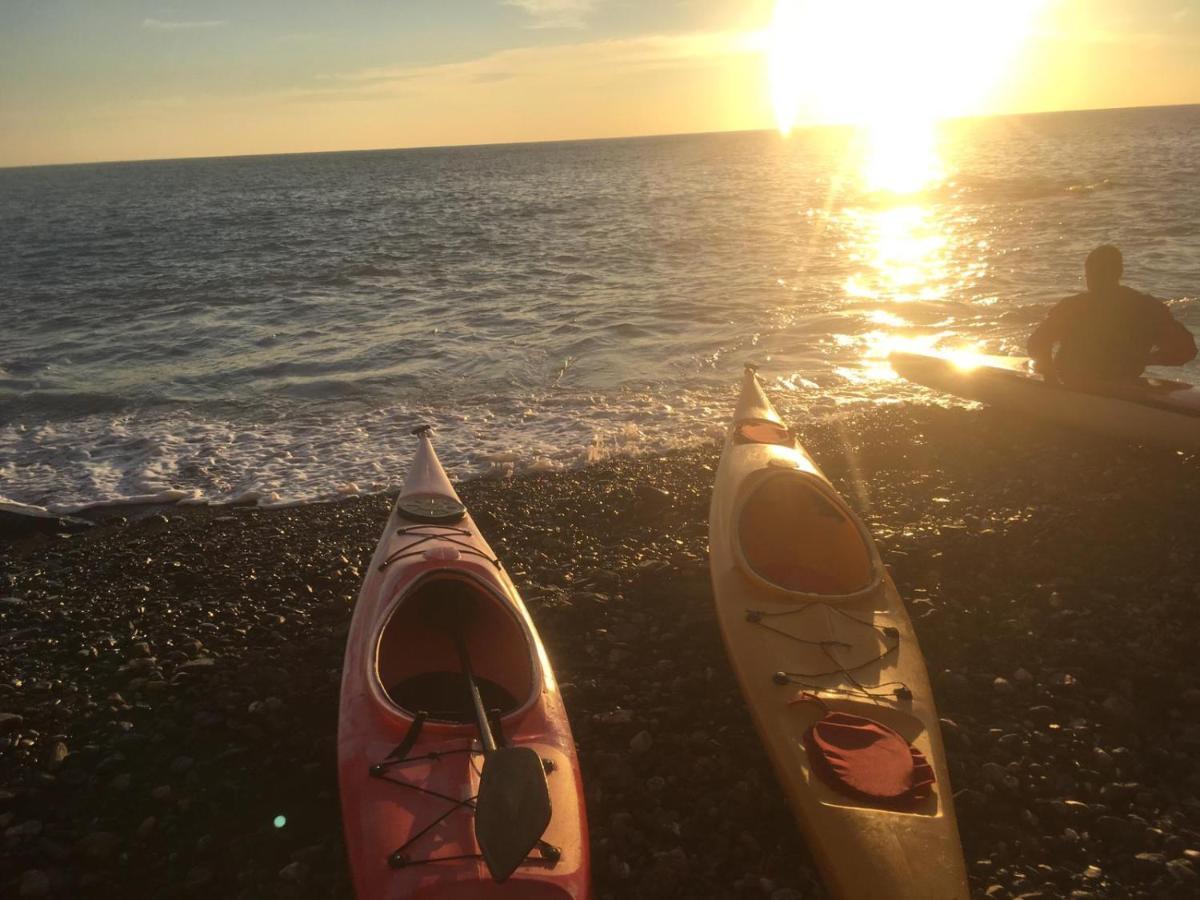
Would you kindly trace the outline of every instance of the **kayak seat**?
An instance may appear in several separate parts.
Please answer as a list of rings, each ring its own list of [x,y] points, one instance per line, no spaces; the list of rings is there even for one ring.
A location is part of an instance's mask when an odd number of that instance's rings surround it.
[[[486,706],[508,714],[535,698],[533,650],[508,600],[478,582],[451,572],[438,572],[417,582],[401,597],[382,628],[376,649],[376,672],[379,684],[392,703],[407,713],[427,712],[433,720],[462,723],[475,721],[455,638],[460,635],[466,645],[473,673]]]
[[[760,481],[741,508],[737,533],[742,559],[752,573],[778,587],[798,593],[835,596],[850,594],[869,588],[877,577],[867,540],[856,523],[823,489],[823,483],[812,476],[797,472],[780,471]]]
[[[475,714],[463,673],[459,671],[421,673],[402,680],[388,689],[387,693],[397,705],[408,710],[425,711],[434,720],[469,723],[475,722]],[[519,707],[518,701],[504,687],[489,679],[475,677],[486,710],[499,710],[503,715]]]

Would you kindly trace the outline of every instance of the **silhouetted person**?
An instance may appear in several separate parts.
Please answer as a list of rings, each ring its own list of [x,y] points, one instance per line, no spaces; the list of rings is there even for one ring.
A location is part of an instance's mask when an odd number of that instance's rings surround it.
[[[1078,381],[1125,381],[1137,379],[1148,365],[1181,365],[1197,357],[1197,347],[1193,335],[1173,317],[1164,302],[1120,284],[1123,267],[1122,255],[1116,247],[1105,244],[1092,251],[1084,262],[1087,291],[1062,300],[1028,339],[1028,352],[1038,370],[1051,380]]]

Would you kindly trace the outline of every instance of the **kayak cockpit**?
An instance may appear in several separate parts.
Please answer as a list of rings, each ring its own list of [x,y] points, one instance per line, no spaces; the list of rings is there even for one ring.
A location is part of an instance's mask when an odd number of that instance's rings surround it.
[[[781,590],[808,595],[839,597],[860,594],[878,585],[881,575],[871,543],[854,516],[831,496],[821,480],[800,471],[771,471],[754,481],[737,517],[736,547],[747,572]]]
[[[738,424],[734,429],[733,440],[735,444],[772,444],[784,446],[792,446],[795,442],[795,437],[790,430],[780,423],[764,420],[750,420]]]
[[[525,706],[538,693],[533,651],[528,634],[504,597],[476,580],[449,571],[432,573],[419,581],[401,597],[382,628],[377,645],[376,672],[379,684],[390,702],[407,715],[424,712],[431,720],[467,724],[476,721],[456,645],[456,631],[465,639],[473,673],[486,708],[507,715]]]

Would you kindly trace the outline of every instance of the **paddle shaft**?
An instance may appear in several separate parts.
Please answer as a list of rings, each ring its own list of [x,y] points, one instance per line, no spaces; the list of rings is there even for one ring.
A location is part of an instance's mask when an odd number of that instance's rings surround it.
[[[474,708],[476,720],[480,735],[485,757],[496,750],[496,745],[478,686],[473,676],[466,642],[461,632],[456,629],[454,636],[461,664]]]
[[[542,760],[536,751],[528,747],[497,747],[480,691],[473,674],[466,640],[459,620],[448,626],[454,639],[474,711],[483,751],[475,810],[474,832],[484,861],[495,882],[503,882],[520,866],[542,837],[551,820],[551,801]]]

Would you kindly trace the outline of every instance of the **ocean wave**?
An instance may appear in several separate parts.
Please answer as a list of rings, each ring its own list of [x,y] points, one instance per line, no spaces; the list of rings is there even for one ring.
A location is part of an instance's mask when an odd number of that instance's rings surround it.
[[[1068,178],[1054,178],[1042,176],[1004,177],[991,177],[979,175],[960,175],[934,188],[934,195],[946,199],[971,202],[1015,202],[1053,198],[1113,190],[1121,185],[1108,176],[1092,181],[1081,181]]]
[[[0,387],[0,422],[27,417],[58,419],[80,416],[124,411],[136,405],[136,401],[122,395],[100,392],[54,390],[6,390]]]
[[[401,277],[407,273],[403,268],[371,264],[351,265],[343,270],[340,274],[348,278],[386,277],[390,278]]]
[[[44,358],[27,357],[12,359],[0,363],[0,371],[16,376],[32,376],[44,371],[49,367],[50,361]]]
[[[394,489],[401,483],[412,449],[406,436],[416,424],[435,423],[440,454],[457,478],[586,465],[615,454],[652,453],[716,438],[722,431],[729,399],[702,395],[660,396],[628,391],[602,402],[593,394],[523,399],[496,397],[486,404],[464,404],[451,408],[415,405],[333,413],[315,411],[265,424],[146,411],[114,418],[100,414],[40,427],[0,426],[1,490],[12,500],[66,513],[103,505],[156,502],[268,504],[307,502]]]

